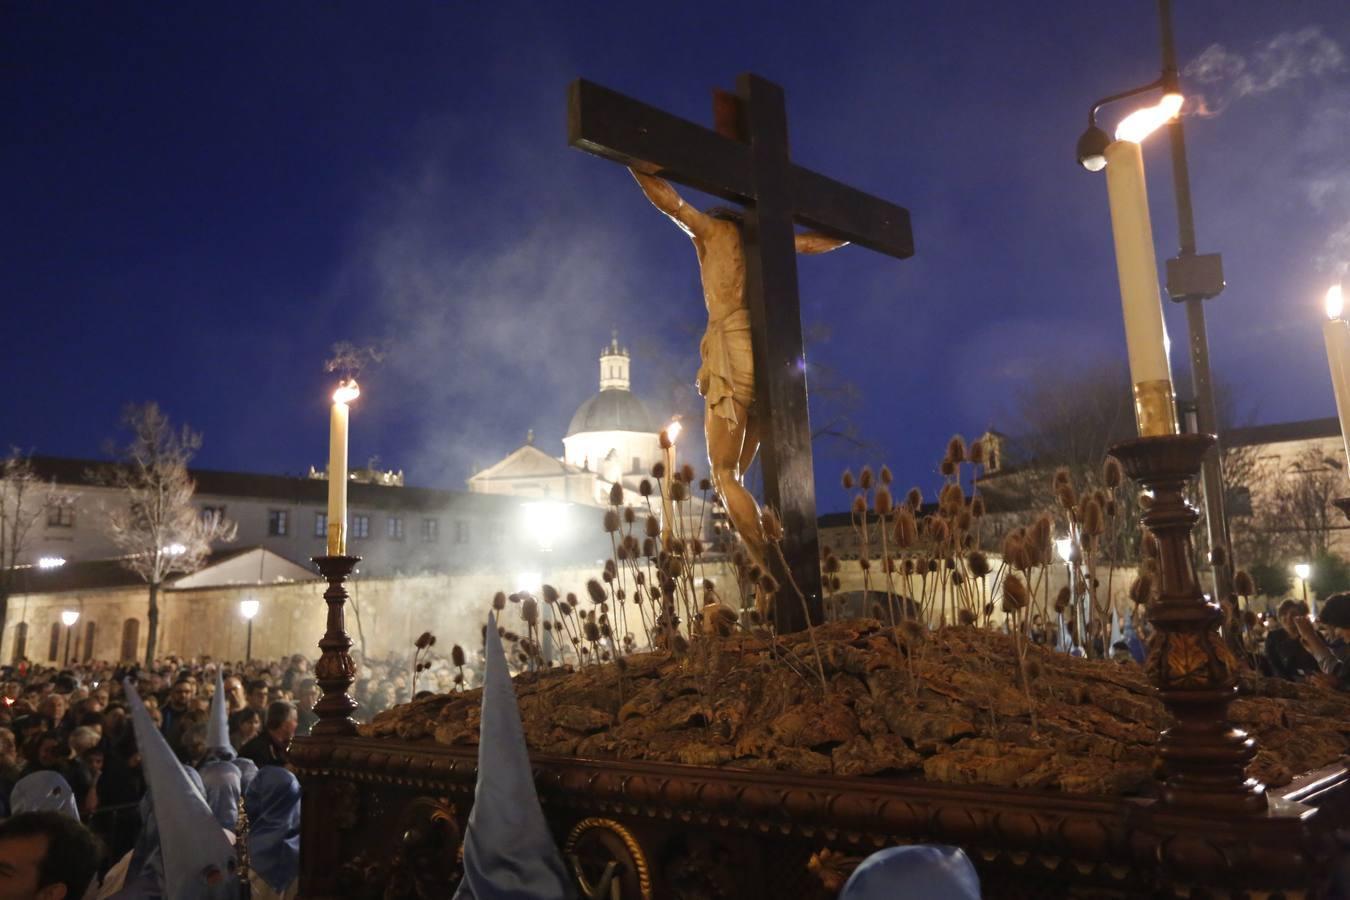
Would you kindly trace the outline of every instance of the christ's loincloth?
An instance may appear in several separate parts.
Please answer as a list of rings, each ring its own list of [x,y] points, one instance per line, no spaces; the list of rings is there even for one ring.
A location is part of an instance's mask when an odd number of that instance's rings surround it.
[[[739,308],[726,315],[709,323],[700,347],[702,363],[697,376],[698,389],[705,399],[710,413],[726,420],[729,426],[738,423],[734,400],[748,409],[754,401],[755,391],[750,317],[747,308]]]

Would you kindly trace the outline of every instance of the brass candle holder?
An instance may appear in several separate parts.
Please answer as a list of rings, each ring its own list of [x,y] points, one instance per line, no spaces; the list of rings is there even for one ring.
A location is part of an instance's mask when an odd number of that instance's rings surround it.
[[[315,681],[323,691],[313,710],[318,718],[310,733],[316,735],[353,736],[357,734],[357,724],[351,715],[359,705],[349,692],[355,680],[355,664],[350,654],[352,641],[345,629],[345,603],[349,597],[344,584],[360,560],[359,556],[331,556],[313,557],[313,562],[329,586],[323,595],[328,607],[325,633],[319,642],[321,654],[315,666]]]

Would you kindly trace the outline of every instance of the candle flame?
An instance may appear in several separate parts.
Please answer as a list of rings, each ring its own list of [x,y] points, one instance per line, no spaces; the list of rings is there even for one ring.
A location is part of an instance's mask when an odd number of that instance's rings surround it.
[[[670,423],[665,430],[669,441],[673,443],[677,441],[682,428],[680,421],[676,420]]]
[[[332,399],[335,404],[347,404],[361,396],[359,386],[355,379],[343,379],[334,393]]]
[[[1328,289],[1325,299],[1325,307],[1328,318],[1334,320],[1340,318],[1343,310],[1343,293],[1341,285],[1337,284]]]
[[[1138,110],[1125,117],[1118,125],[1115,135],[1117,140],[1139,143],[1159,127],[1176,116],[1182,107],[1183,99],[1182,94],[1170,93],[1164,95],[1156,105]]]

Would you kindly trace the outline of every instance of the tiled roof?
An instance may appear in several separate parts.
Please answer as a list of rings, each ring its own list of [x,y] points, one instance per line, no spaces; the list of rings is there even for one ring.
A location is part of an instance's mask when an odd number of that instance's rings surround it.
[[[1295,441],[1334,438],[1342,436],[1339,420],[1335,417],[1270,424],[1231,429],[1221,437],[1225,446],[1234,447],[1261,445]]]
[[[232,472],[194,468],[189,471],[196,484],[196,495],[260,499],[299,505],[325,505],[327,498],[327,480],[304,477]],[[349,505],[379,509],[440,510],[452,507],[491,510],[502,505],[502,498],[485,494],[405,486],[391,486],[352,482],[348,486]],[[114,462],[33,455],[31,462],[39,478],[60,484],[92,486],[104,483],[106,473],[120,465]]]
[[[137,586],[145,583],[139,576],[124,566],[119,558],[73,561],[51,569],[21,568],[15,571],[16,578],[15,593],[61,593]],[[237,556],[253,551],[257,547],[243,547],[213,552],[206,559],[203,569],[225,562]]]

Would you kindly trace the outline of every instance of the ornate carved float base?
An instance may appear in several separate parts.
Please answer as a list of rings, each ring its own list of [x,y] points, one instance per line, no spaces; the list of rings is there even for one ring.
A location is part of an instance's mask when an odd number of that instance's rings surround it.
[[[1332,831],[1350,824],[1350,771],[1339,765],[1305,777],[1272,794],[1269,814],[1229,818],[1168,811],[1149,801],[926,783],[922,781],[800,775],[535,756],[536,778],[544,810],[567,860],[593,896],[614,897],[607,885],[616,880],[622,900],[633,898],[826,898],[854,861],[885,845],[934,841],[962,846],[979,867],[986,897],[1258,897],[1279,890],[1287,897],[1319,897],[1337,851]],[[308,898],[448,898],[457,876],[459,837],[472,804],[476,751],[371,738],[314,737],[296,740],[292,751],[304,788],[301,896]]]

